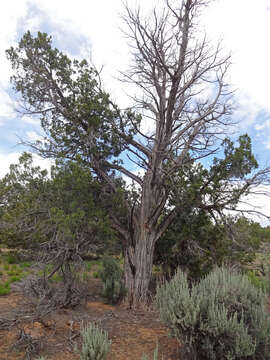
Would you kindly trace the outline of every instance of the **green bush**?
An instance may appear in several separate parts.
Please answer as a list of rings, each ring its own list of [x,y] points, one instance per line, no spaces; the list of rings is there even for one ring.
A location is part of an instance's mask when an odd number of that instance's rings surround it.
[[[6,255],[6,260],[8,264],[17,264],[18,262],[18,255],[14,253],[11,253]]]
[[[82,343],[82,347],[80,356],[80,360],[105,360],[110,350],[111,346],[111,342],[108,338],[108,333],[91,324],[81,328]]]
[[[93,275],[93,278],[97,278],[95,279],[99,278],[99,274],[98,271],[94,271],[92,275]]]
[[[17,276],[21,274],[21,271],[13,270],[9,271],[7,271],[7,275],[10,276]]]
[[[260,289],[265,292],[268,293],[270,292],[270,285],[268,279],[265,277],[257,275],[255,272],[250,270],[250,271],[247,272],[247,276],[252,285],[259,289]]]
[[[225,268],[217,268],[198,283],[190,287],[185,274],[179,270],[171,281],[164,284],[158,288],[155,301],[160,313],[161,319],[172,329],[172,334],[185,343],[188,350],[200,359],[222,360],[245,359],[269,359],[270,349],[270,318],[265,309],[267,298],[266,294],[252,285],[246,276],[229,270]]]
[[[4,283],[6,284],[0,284],[0,296],[8,295],[10,292],[10,286],[9,282]]]
[[[100,277],[103,282],[103,288],[102,295],[106,298],[108,302],[114,304],[118,302],[126,293],[123,282],[123,273],[121,268],[117,261],[112,257],[105,256],[103,260],[103,269],[99,272]]]
[[[20,276],[13,276],[9,278],[8,281],[10,283],[16,282],[21,280],[23,278]]]
[[[88,271],[90,271],[92,266],[91,262],[89,261],[86,262],[86,267]]]
[[[31,263],[29,262],[22,262],[21,264],[20,262],[20,267],[24,269],[24,268],[28,268],[31,267]]]

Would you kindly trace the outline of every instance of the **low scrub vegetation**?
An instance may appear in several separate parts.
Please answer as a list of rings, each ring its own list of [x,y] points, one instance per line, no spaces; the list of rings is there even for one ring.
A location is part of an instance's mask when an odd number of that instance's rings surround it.
[[[0,296],[7,295],[9,294],[11,289],[10,286],[11,284],[19,281],[26,277],[30,272],[28,267],[32,266],[28,263],[20,262],[19,258],[17,256],[7,254],[9,255],[1,255],[0,258]]]
[[[270,318],[265,310],[267,299],[266,294],[252,285],[247,276],[224,268],[217,268],[204,278],[197,284],[189,285],[186,274],[179,270],[171,281],[158,288],[156,296],[156,304],[159,310],[161,319],[170,327],[173,335],[185,342],[186,348],[195,358],[216,360],[229,359],[249,359],[253,358],[267,359],[270,352],[269,338],[270,334]]]
[[[118,261],[112,257],[105,256],[102,265],[103,267],[99,274],[101,279],[103,282],[103,287],[102,296],[110,303],[114,304],[118,302],[123,298],[126,293],[123,281],[123,272],[120,266]]]
[[[0,284],[0,296],[6,295],[10,293],[10,283],[6,282],[2,284]]]
[[[268,294],[269,294],[270,290],[270,286],[268,278],[253,270],[249,270],[247,273],[247,276],[252,285],[257,288]]]
[[[100,329],[92,324],[86,326],[82,326],[81,331],[82,343],[82,347],[80,355],[80,360],[106,360],[111,347],[111,342],[108,337],[108,333]]]

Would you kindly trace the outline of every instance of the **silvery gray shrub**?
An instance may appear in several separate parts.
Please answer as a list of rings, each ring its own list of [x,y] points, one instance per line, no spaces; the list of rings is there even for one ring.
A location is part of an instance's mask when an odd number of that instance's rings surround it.
[[[182,271],[178,270],[171,282],[166,282],[157,289],[155,301],[160,313],[161,320],[169,326],[173,335],[180,339],[196,358],[213,360],[256,359],[270,359],[270,318],[265,309],[267,301],[266,294],[252,286],[246,276],[222,267],[214,270],[197,284],[190,286],[186,276]]]
[[[92,324],[81,327],[82,345],[80,356],[80,360],[105,360],[111,348],[111,340],[108,339],[108,333],[99,328]]]

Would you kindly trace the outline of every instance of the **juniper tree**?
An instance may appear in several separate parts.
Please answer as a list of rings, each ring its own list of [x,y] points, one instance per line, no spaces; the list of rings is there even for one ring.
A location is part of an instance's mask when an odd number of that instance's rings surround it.
[[[28,32],[24,35],[17,48],[11,48],[6,52],[13,66],[14,74],[11,80],[14,87],[21,95],[23,113],[39,117],[46,134],[44,141],[31,145],[45,157],[61,157],[75,160],[79,157],[104,186],[104,193],[116,194],[120,191],[116,180],[121,174],[129,177],[136,185],[135,197],[127,193],[121,197],[123,211],[120,216],[116,215],[117,202],[108,209],[113,226],[122,241],[125,257],[124,270],[125,282],[130,306],[146,300],[151,274],[155,244],[171,223],[183,205],[180,200],[168,208],[168,199],[177,187],[179,194],[178,172],[191,162],[211,156],[219,146],[224,129],[230,124],[231,106],[231,94],[225,79],[231,57],[223,56],[221,46],[212,47],[205,36],[196,37],[200,34],[196,24],[200,10],[207,4],[205,0],[182,0],[171,4],[168,0],[162,9],[154,9],[149,19],[144,17],[139,9],[133,10],[127,6],[124,18],[132,51],[133,61],[129,71],[123,74],[123,79],[137,86],[134,108],[121,111],[101,86],[99,74],[87,61],[71,60],[52,45],[52,39],[47,34],[39,33],[34,37]],[[233,208],[241,195],[247,193],[252,184],[259,183],[267,171],[247,176],[256,167],[248,139],[240,154],[228,139],[226,160],[216,160],[215,173],[219,173],[221,166],[225,165],[226,184],[232,178],[238,191],[224,191],[222,204]],[[204,205],[218,215],[221,211],[213,196],[210,201],[206,199]],[[138,176],[124,160],[125,156],[143,171]],[[232,172],[230,157],[236,151],[238,156],[238,164]],[[144,121],[151,122],[151,131],[144,133]]]
[[[1,205],[0,224],[0,234],[3,243],[10,247],[19,247],[32,250],[35,255],[35,259],[55,266],[55,270],[73,261],[80,260],[82,256],[90,252],[100,253],[104,251],[106,247],[112,247],[115,235],[110,225],[110,221],[104,209],[105,207],[104,196],[98,182],[93,179],[89,170],[84,168],[77,162],[59,163],[51,167],[51,173],[49,177],[47,170],[41,170],[39,166],[34,166],[32,154],[24,153],[20,158],[18,164],[11,164],[9,173],[0,181],[0,201]],[[99,206],[103,201],[103,207]]]

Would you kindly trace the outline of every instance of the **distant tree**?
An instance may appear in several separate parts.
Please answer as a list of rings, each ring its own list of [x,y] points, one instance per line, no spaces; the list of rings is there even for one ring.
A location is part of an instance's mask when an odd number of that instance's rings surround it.
[[[40,242],[46,238],[47,230],[41,234],[39,226],[41,218],[46,218],[47,211],[46,206],[43,207],[45,199],[46,189],[48,185],[47,171],[33,166],[32,161],[32,155],[25,153],[20,158],[18,164],[11,164],[9,173],[5,177],[0,180],[0,186],[1,190],[0,195],[1,212],[0,223],[1,242],[10,247],[25,247],[29,237],[36,240],[34,241]]]
[[[0,235],[2,241],[9,246],[18,247],[23,247],[34,250],[37,255],[41,256],[43,260],[57,265],[77,259],[87,252],[103,252],[110,247],[114,246],[116,238],[115,234],[110,225],[110,221],[100,204],[103,198],[100,185],[92,177],[88,169],[84,169],[79,163],[66,162],[52,167],[51,172],[51,177],[48,177],[47,171],[34,166],[31,154],[24,153],[19,160],[19,164],[10,165],[10,172],[0,181],[1,195]]]
[[[176,199],[175,206],[167,207],[171,194],[182,196],[177,174],[190,163],[213,155],[220,145],[220,136],[230,123],[231,107],[231,94],[225,79],[230,60],[228,56],[223,57],[221,47],[213,48],[204,37],[197,37],[200,33],[196,25],[200,10],[208,2],[203,0],[184,0],[173,5],[167,0],[163,9],[154,10],[150,18],[144,19],[139,10],[132,11],[128,6],[124,18],[134,60],[129,71],[123,74],[125,80],[137,86],[137,94],[134,108],[121,111],[110,99],[109,95],[102,89],[98,73],[85,61],[72,61],[58,50],[53,48],[51,38],[41,32],[34,38],[29,32],[24,35],[17,48],[11,48],[6,52],[14,70],[12,81],[15,90],[21,94],[23,113],[40,117],[46,136],[43,142],[38,142],[34,146],[44,157],[61,157],[74,160],[79,156],[103,185],[108,193],[117,194],[119,189],[115,175],[126,175],[139,187],[139,196],[134,198],[127,194],[123,196],[125,217],[118,217],[113,206],[110,210],[110,218],[122,241],[125,257],[124,269],[128,303],[132,306],[147,299],[149,283],[151,276],[155,244],[185,205]],[[236,149],[229,139],[224,141],[227,151],[223,160],[215,160],[211,177],[225,176],[227,188],[220,182],[219,203],[214,195],[209,199],[204,198],[204,207],[216,217],[223,215],[218,204],[222,203],[222,208],[235,208],[240,196],[247,194],[251,187],[264,181],[269,169],[248,175],[257,167],[250,149],[250,141],[247,137],[242,139],[243,145]],[[141,176],[135,174],[130,167],[131,160],[143,171]],[[149,133],[143,130],[142,121],[152,123],[152,129]],[[202,189],[208,186],[208,182],[199,185]]]
[[[256,259],[256,254],[264,244],[260,234],[262,229],[259,224],[245,218],[233,218],[229,217],[226,219],[227,223],[214,223],[211,217],[204,211],[200,210],[184,218],[177,217],[157,243],[155,250],[154,263],[158,265],[162,265],[163,272],[169,276],[173,276],[178,267],[186,272],[191,280],[197,280],[211,271],[216,266],[228,265],[229,266],[235,266],[242,269],[251,264]]]

